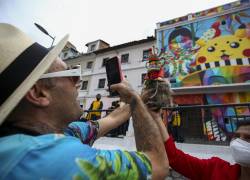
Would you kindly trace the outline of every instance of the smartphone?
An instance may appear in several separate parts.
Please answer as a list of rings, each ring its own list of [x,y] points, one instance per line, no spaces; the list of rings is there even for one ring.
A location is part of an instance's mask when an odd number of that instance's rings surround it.
[[[106,60],[105,64],[107,77],[108,85],[108,89],[111,97],[120,95],[119,94],[119,93],[115,91],[111,91],[110,86],[114,84],[120,83],[122,80],[122,75],[120,62],[118,58],[118,57],[114,56],[116,57],[109,58],[111,59]]]

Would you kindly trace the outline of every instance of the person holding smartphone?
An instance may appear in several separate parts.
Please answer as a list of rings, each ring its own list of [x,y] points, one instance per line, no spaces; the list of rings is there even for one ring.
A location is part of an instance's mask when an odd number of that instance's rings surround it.
[[[66,35],[53,49],[48,49],[31,40],[32,39],[15,26],[0,22],[0,60],[1,64],[0,73],[0,148],[0,157],[1,161],[0,172],[0,179],[152,179],[164,179],[168,173],[168,161],[164,146],[164,142],[161,137],[157,126],[148,112],[140,96],[125,81],[112,85],[111,89],[118,92],[121,99],[126,105],[118,108],[106,117],[95,121],[82,122],[78,120],[84,114],[77,99],[81,84],[81,69],[70,69],[58,56],[69,39]],[[94,140],[127,120],[131,114],[133,121],[137,151],[113,150],[97,149],[90,147]]]

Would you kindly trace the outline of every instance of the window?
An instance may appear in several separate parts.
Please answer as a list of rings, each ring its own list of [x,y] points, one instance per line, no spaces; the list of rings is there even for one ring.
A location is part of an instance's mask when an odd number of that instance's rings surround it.
[[[110,58],[108,57],[106,58],[104,58],[102,63],[102,67],[104,67],[105,66],[105,62]]]
[[[148,58],[151,51],[149,48],[148,50],[144,50],[143,53],[143,57],[142,61],[146,61]]]
[[[105,86],[105,78],[101,79],[99,79],[98,88],[104,88]]]
[[[94,51],[96,46],[96,44],[94,44],[90,46],[90,51]]]
[[[86,68],[89,69],[91,69],[93,64],[93,63],[94,62],[91,61],[87,62]]]
[[[64,58],[66,58],[68,54],[68,52],[65,52],[64,54]]]
[[[82,86],[81,90],[87,90],[88,85],[88,81],[84,81],[82,82]]]
[[[121,63],[128,63],[129,59],[129,54],[125,54],[121,55]]]
[[[144,82],[144,78],[145,80],[146,73],[143,73],[141,76],[141,84],[145,83]]]

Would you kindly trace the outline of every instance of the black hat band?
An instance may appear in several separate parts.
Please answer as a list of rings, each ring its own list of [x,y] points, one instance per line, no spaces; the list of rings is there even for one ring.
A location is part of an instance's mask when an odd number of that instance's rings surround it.
[[[37,43],[34,43],[19,55],[0,75],[0,105],[2,105],[6,100],[19,86],[29,75],[34,69],[48,53],[49,51],[48,49],[44,47]]]

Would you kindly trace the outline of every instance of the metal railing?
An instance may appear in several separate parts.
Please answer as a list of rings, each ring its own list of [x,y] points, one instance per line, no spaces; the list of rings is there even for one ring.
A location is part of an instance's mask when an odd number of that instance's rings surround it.
[[[104,136],[115,137],[123,137],[125,136],[128,129],[129,124],[129,120],[121,124],[117,127],[111,130],[104,135]],[[102,114],[102,117],[106,116],[115,109],[104,109],[100,110],[84,110],[84,115],[82,116],[86,117],[82,119],[85,121],[90,120],[88,119],[92,117],[87,115],[89,114],[87,113],[96,112],[103,112],[106,114]],[[96,118],[92,119],[95,120],[95,119]]]
[[[179,134],[184,141],[194,143],[205,143],[214,144],[212,143],[219,144],[228,144],[233,136],[236,130],[238,125],[240,121],[250,120],[250,103],[243,103],[239,104],[225,104],[203,105],[190,105],[186,106],[186,105],[175,107],[165,107],[162,109],[166,110],[166,120],[170,123],[168,123],[171,127],[171,122],[175,113],[177,110],[180,115],[181,122],[179,127],[173,127],[178,128]]]
[[[166,122],[168,121],[169,130],[174,129],[181,138],[177,141],[191,143],[214,144],[229,144],[232,137],[237,128],[238,122],[246,120],[250,120],[250,103],[242,103],[240,104],[225,104],[203,105],[180,105],[176,107],[165,107],[161,108],[166,111],[165,112],[163,117]],[[171,124],[174,112],[176,112],[177,110],[180,115],[180,127],[172,127]],[[90,112],[104,112],[103,117],[115,109],[103,109],[101,110],[84,110],[85,115]]]

